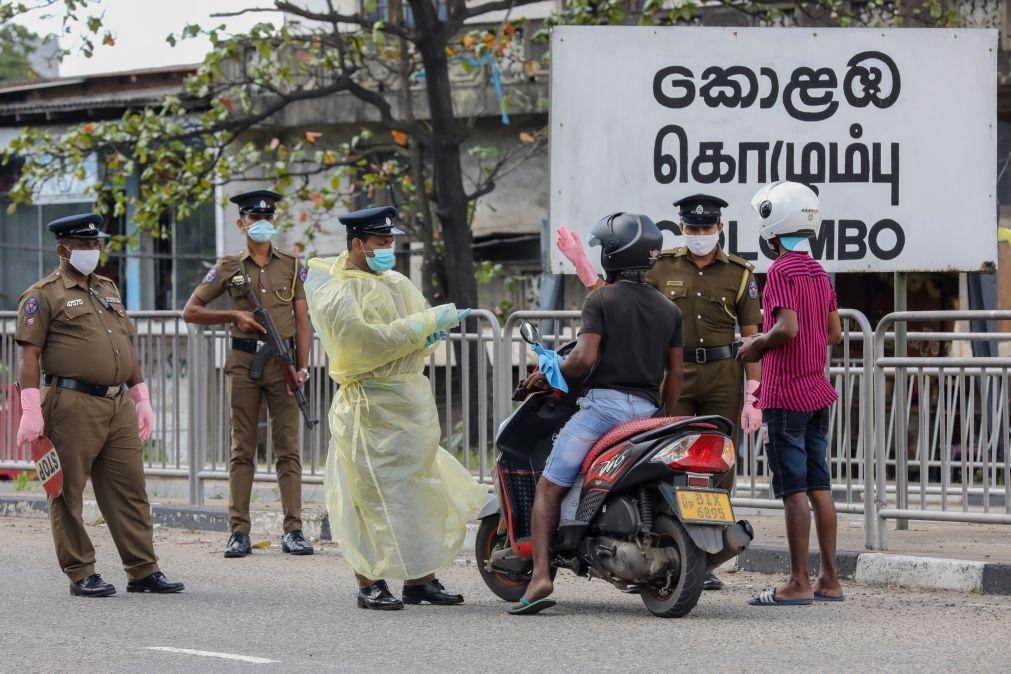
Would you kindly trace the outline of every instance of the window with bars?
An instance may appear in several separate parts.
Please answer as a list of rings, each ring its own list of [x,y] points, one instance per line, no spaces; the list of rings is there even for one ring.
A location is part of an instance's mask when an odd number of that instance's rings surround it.
[[[126,271],[127,258],[139,259],[141,266],[149,265],[153,274],[140,274],[154,280],[142,309],[181,309],[209,263],[215,260],[215,217],[213,204],[206,204],[196,210],[192,217],[174,223],[171,238],[156,240],[149,251],[141,252],[111,251],[105,262],[95,272],[116,281],[125,300],[129,283]],[[46,227],[47,223],[60,217],[89,212],[92,208],[92,202],[77,202],[43,205],[21,206],[13,213],[7,213],[8,202],[0,201],[0,310],[15,310],[22,292],[55,269],[59,261],[55,251],[55,240]],[[117,219],[107,223],[105,229],[111,234],[122,234],[124,230],[123,219]]]

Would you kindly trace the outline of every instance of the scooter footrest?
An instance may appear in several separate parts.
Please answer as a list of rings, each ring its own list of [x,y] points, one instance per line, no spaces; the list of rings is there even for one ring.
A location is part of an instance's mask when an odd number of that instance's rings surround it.
[[[556,550],[572,550],[577,547],[585,532],[589,525],[588,522],[573,520],[562,520],[559,524],[558,530],[552,547]]]

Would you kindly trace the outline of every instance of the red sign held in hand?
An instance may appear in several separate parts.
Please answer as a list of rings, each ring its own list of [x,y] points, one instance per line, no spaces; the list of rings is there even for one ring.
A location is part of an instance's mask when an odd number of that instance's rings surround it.
[[[47,494],[55,498],[62,494],[63,484],[63,477],[62,468],[58,454],[50,440],[44,436],[41,436],[31,444],[31,451],[32,459],[35,463],[38,476]]]

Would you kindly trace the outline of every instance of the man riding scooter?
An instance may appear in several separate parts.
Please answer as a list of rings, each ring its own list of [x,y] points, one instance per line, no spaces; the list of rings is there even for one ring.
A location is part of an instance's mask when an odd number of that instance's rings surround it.
[[[586,375],[578,410],[559,433],[536,491],[532,514],[533,572],[525,594],[509,612],[516,615],[533,614],[555,605],[548,597],[553,591],[550,546],[559,522],[561,503],[578,476],[582,462],[595,442],[612,428],[636,419],[652,417],[662,405],[669,413],[679,397],[682,378],[682,324],[680,311],[645,281],[645,274],[657,260],[662,244],[662,234],[654,222],[644,214],[616,213],[599,220],[591,230],[588,245],[601,247],[601,263],[610,284],[589,295],[583,306],[577,345],[560,366],[561,374],[571,381]],[[535,372],[524,384],[528,391],[545,387],[544,375]]]

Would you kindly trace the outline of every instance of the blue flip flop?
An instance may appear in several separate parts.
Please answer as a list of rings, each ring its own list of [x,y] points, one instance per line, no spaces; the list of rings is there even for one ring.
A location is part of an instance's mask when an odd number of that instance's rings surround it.
[[[814,600],[817,602],[840,602],[845,601],[845,596],[841,595],[837,596],[814,593]]]
[[[506,611],[511,615],[531,615],[536,614],[544,610],[555,606],[557,602],[547,598],[538,599],[534,601],[530,601],[522,597],[519,601],[520,606],[513,606]]]
[[[775,595],[775,588],[767,588],[757,595],[748,600],[748,604],[752,606],[804,606],[813,604],[813,599],[777,599]]]

